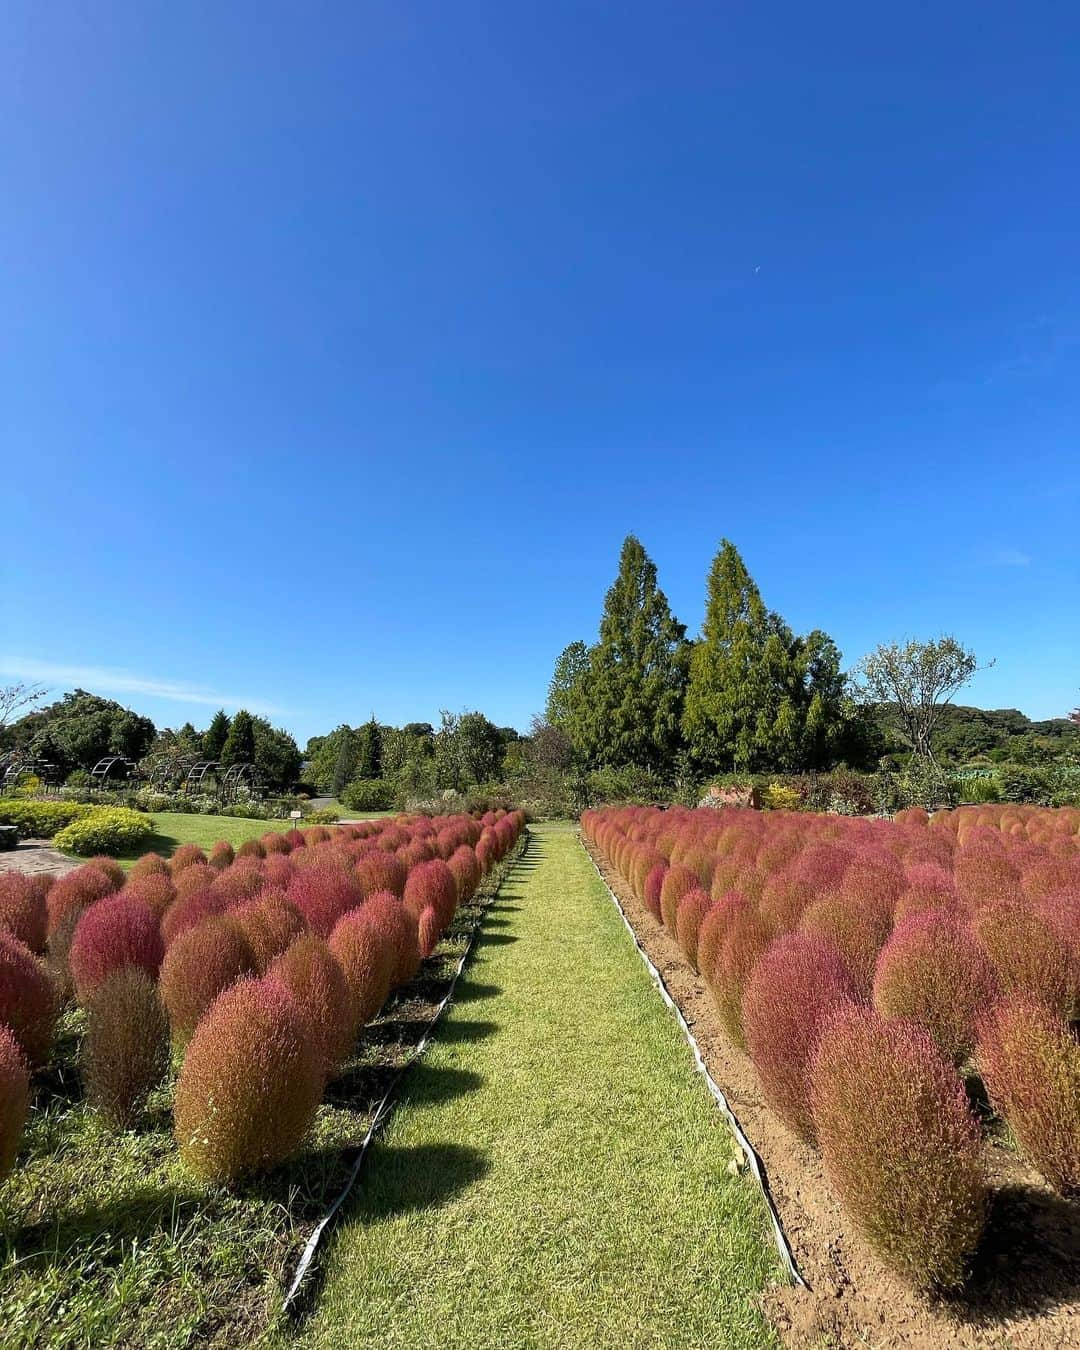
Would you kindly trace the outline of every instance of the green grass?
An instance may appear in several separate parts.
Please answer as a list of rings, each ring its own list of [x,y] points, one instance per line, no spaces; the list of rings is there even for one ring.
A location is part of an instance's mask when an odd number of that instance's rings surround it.
[[[780,1275],[762,1200],[747,1177],[728,1173],[734,1146],[673,1019],[666,1010],[574,833],[565,826],[539,826],[484,923],[482,942],[432,1050],[407,1079],[401,1106],[366,1165],[348,1216],[333,1243],[324,1289],[298,1339],[311,1347],[544,1346],[766,1346],[776,1342],[758,1309],[757,1294]]]
[[[269,820],[222,816],[162,812],[153,814],[156,832],[134,853],[120,856],[119,861],[129,864],[148,852],[156,852],[167,858],[182,844],[194,843],[207,850],[222,838],[237,846],[250,838],[259,837],[267,832],[288,830],[296,823],[291,820]]]

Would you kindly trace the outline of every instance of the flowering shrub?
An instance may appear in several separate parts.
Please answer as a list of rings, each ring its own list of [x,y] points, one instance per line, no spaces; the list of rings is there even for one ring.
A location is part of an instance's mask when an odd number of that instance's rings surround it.
[[[850,1216],[872,1247],[916,1286],[949,1289],[961,1284],[985,1223],[986,1190],[981,1161],[981,1139],[961,1081],[925,1030],[908,1021],[885,1021],[871,1009],[848,1005],[835,1011],[822,1028],[811,1068],[813,1122],[825,1166]]]
[[[1052,1187],[1067,1194],[1080,1193],[1080,1045],[1061,1016],[1034,999],[1021,997],[1003,1001],[988,1015],[980,1029],[978,1063],[990,1097],[1007,1122],[1021,1148]]]
[[[264,1170],[282,1162],[295,1151],[313,1118],[322,1092],[324,1065],[303,1014],[285,989],[275,982],[247,978],[220,996],[197,1028],[186,1051],[176,1090],[174,1114],[176,1136],[184,1162],[197,1174],[209,1180],[231,1183],[246,1173]]]
[[[87,1002],[86,1030],[79,1053],[88,1102],[116,1129],[128,1129],[138,1121],[150,1092],[165,1080],[169,1067],[169,1025],[152,978],[138,965],[127,965],[113,969],[92,991]]]

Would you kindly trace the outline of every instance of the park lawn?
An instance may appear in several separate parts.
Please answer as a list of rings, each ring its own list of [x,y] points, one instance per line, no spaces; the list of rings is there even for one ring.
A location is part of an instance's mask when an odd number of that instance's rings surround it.
[[[432,1048],[405,1082],[400,1107],[366,1163],[344,1223],[332,1242],[325,1283],[307,1322],[294,1334],[305,1347],[704,1345],[760,1347],[776,1343],[758,1307],[759,1292],[781,1276],[763,1201],[747,1176],[727,1170],[735,1148],[672,1016],[663,1005],[572,826],[531,826],[529,846],[485,918],[479,948]]]
[[[287,830],[303,821],[256,819],[214,815],[156,812],[152,816],[156,831],[133,853],[119,855],[119,861],[129,866],[145,853],[156,852],[167,858],[182,844],[194,843],[207,850],[220,840],[228,840],[234,847],[251,838],[256,838],[271,831]]]

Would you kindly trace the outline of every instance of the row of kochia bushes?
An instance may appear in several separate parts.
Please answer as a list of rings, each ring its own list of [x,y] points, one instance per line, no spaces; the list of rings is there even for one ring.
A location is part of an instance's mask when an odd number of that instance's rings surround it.
[[[88,1100],[115,1129],[137,1122],[151,1093],[167,1081],[174,1056],[181,1056],[173,1105],[176,1138],[184,1160],[203,1178],[225,1182],[278,1164],[295,1151],[310,1124],[328,1082],[341,1071],[363,1027],[377,1015],[393,989],[410,981],[485,874],[513,847],[525,825],[522,812],[441,818],[415,817],[265,835],[234,848],[223,840],[206,855],[195,845],[181,846],[169,861],[148,853],[127,872],[110,857],[96,858],[61,878],[0,872],[0,1177],[12,1167],[30,1103],[32,1074],[49,1063],[59,1011],[72,998],[86,1011],[79,1058]]]
[[[704,977],[730,1039],[750,1055],[769,1103],[790,1129],[816,1147],[851,1219],[882,1256],[919,1286],[950,1288],[963,1283],[984,1226],[988,1196],[984,1131],[1007,1132],[1051,1187],[1069,1197],[1080,1185],[1080,809],[965,808],[932,816],[916,808],[887,821],[737,810],[630,808],[585,812],[581,829],[679,945],[689,964]]]

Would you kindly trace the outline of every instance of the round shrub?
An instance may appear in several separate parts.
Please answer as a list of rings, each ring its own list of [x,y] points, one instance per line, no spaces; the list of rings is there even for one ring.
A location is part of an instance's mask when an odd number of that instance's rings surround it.
[[[1015,896],[1019,891],[1019,873],[1000,844],[989,846],[963,847],[956,860],[954,874],[957,891],[961,901],[973,908]]]
[[[9,1028],[29,1066],[35,1069],[46,1062],[54,1034],[57,1014],[57,1001],[53,983],[43,966],[25,945],[6,933],[0,933],[0,1023]]]
[[[653,866],[646,876],[643,886],[643,901],[649,911],[658,922],[662,922],[661,898],[664,879],[668,870],[666,864],[661,862]]]
[[[176,895],[180,897],[210,888],[221,874],[207,864],[193,861],[174,875],[173,882]]]
[[[155,833],[154,821],[148,816],[132,809],[120,807],[95,808],[89,815],[72,821],[54,836],[53,843],[58,849],[80,855],[133,853]]]
[[[354,876],[364,898],[376,893],[386,891],[401,898],[404,893],[408,873],[406,866],[393,854],[378,850],[364,856],[355,866]]]
[[[112,882],[114,890],[118,890],[124,886],[127,880],[127,874],[121,864],[114,858],[108,856],[100,855],[89,858],[87,865],[94,866],[106,874]]]
[[[234,923],[225,916],[206,919],[181,934],[169,945],[162,964],[159,982],[160,994],[168,1015],[174,1039],[182,1042],[189,1037],[210,1005],[219,994],[240,979],[256,972],[255,958],[247,941]]]
[[[425,908],[432,907],[438,916],[441,930],[449,925],[453,918],[457,903],[457,889],[453,875],[446,863],[439,858],[419,865],[408,874],[404,888],[403,903],[418,921]]]
[[[356,1036],[355,1006],[348,982],[339,962],[322,939],[312,934],[306,934],[296,939],[270,966],[267,979],[282,985],[301,1012],[313,1036],[324,1074],[327,1078],[335,1073],[348,1055]]]
[[[836,1010],[822,1027],[811,1068],[813,1120],[825,1167],[852,1221],[877,1253],[917,1287],[949,1289],[960,1285],[984,1227],[987,1191],[982,1169],[980,1134],[961,1081],[924,1028],[902,1020],[887,1021],[869,1007],[849,1006]]]
[[[193,843],[186,843],[179,846],[172,855],[170,861],[170,871],[174,879],[187,868],[197,864],[206,864],[207,858],[201,847]]]
[[[433,905],[428,905],[421,912],[418,919],[418,946],[421,959],[425,960],[430,957],[438,944],[443,928],[440,916]]]
[[[1037,999],[1067,1020],[1074,1018],[1080,1009],[1080,953],[1069,937],[1043,908],[1035,909],[1026,900],[1003,900],[985,907],[973,917],[972,927],[992,963],[1004,994],[1029,996]]]
[[[485,876],[494,865],[498,858],[496,841],[492,831],[485,829],[475,847],[476,857]]]
[[[482,878],[482,871],[473,848],[467,843],[456,848],[446,864],[455,881],[458,903],[466,903],[475,893]]]
[[[742,1016],[742,1001],[745,984],[757,962],[771,942],[774,936],[769,926],[745,899],[741,904],[731,904],[723,935],[709,969],[702,968],[722,1022],[733,1042],[740,1048],[746,1048]]]
[[[235,852],[232,844],[226,840],[219,840],[212,847],[208,856],[207,863],[217,871],[221,871],[230,866],[235,859]]]
[[[712,972],[720,949],[726,938],[732,914],[748,906],[748,901],[740,892],[729,891],[716,898],[701,922],[698,933],[697,954],[698,971],[711,983]]]
[[[742,1015],[747,1047],[770,1105],[788,1126],[807,1142],[814,1141],[810,1069],[822,1027],[834,1010],[859,998],[855,983],[834,946],[819,938],[797,933],[781,936],[766,949],[748,978],[743,994]]]
[[[346,914],[334,928],[329,941],[330,950],[342,968],[352,999],[354,1024],[359,1028],[371,1021],[389,996],[396,971],[396,954],[389,938],[369,922],[365,909],[361,908]]]
[[[92,903],[113,893],[116,889],[111,879],[96,866],[86,864],[69,873],[54,884],[46,897],[47,915],[47,933],[51,935],[68,913],[80,912]]]
[[[40,888],[34,886],[29,878],[16,870],[0,871],[0,930],[16,938],[38,955],[45,951],[47,914],[45,897]]]
[[[266,848],[260,839],[251,838],[242,842],[236,851],[236,858],[259,860],[266,857]]]
[[[121,893],[129,898],[136,899],[147,905],[160,921],[176,898],[176,892],[169,877],[159,874],[150,874],[134,881],[129,881]]]
[[[308,925],[299,910],[280,892],[264,891],[260,896],[229,911],[229,918],[238,927],[250,946],[259,972],[264,972],[276,958],[288,949],[295,939],[307,932]]]
[[[211,888],[214,894],[229,904],[239,904],[246,900],[255,898],[266,884],[266,877],[263,869],[257,860],[246,858],[240,858],[233,866],[219,873],[213,882]]]
[[[85,1003],[95,988],[113,971],[128,966],[140,967],[151,979],[156,978],[164,952],[158,921],[149,907],[139,900],[121,893],[99,901],[84,911],[75,930],[69,953],[69,962],[76,993],[80,1002]]]
[[[137,880],[149,875],[170,875],[169,866],[166,860],[156,852],[148,852],[137,859],[128,873],[129,880]]]
[[[688,892],[679,902],[676,915],[676,938],[687,961],[696,972],[699,970],[697,958],[698,938],[700,926],[713,903],[708,893],[699,887]]]
[[[948,872],[938,864],[922,863],[906,868],[906,886],[897,899],[894,909],[894,921],[899,923],[913,915],[931,910],[949,909],[957,905],[958,899],[954,881]]]
[[[799,931],[824,939],[837,949],[857,984],[861,996],[869,999],[878,954],[889,936],[893,925],[892,913],[896,897],[891,892],[881,896],[860,888],[859,893],[833,893],[822,896],[805,910],[800,921]]]
[[[10,1172],[17,1155],[22,1132],[29,1109],[29,1073],[19,1043],[8,1027],[0,1025],[0,1182]]]
[[[170,1066],[169,1025],[155,985],[145,970],[135,964],[114,969],[94,988],[87,1002],[86,1031],[79,1051],[87,1099],[115,1129],[128,1129],[139,1120],[150,1092],[164,1081]]]
[[[297,873],[290,882],[287,892],[288,899],[302,914],[312,931],[323,937],[328,937],[338,920],[346,913],[363,902],[363,893],[355,878],[338,867],[320,862]]]
[[[172,945],[179,936],[211,916],[223,914],[228,906],[225,899],[210,889],[177,899],[168,909],[159,922],[165,948]]]
[[[364,912],[369,923],[384,936],[394,953],[395,961],[394,985],[403,985],[412,979],[416,973],[420,963],[417,922],[401,901],[384,891],[371,896],[364,904]]]
[[[816,897],[816,892],[810,883],[788,868],[765,879],[758,908],[763,919],[778,933],[790,933],[796,928],[803,913]]]
[[[910,1019],[927,1028],[943,1055],[959,1066],[975,1048],[977,1019],[991,1006],[1000,991],[996,975],[984,951],[956,913],[939,909],[917,913],[897,926],[878,957],[873,988],[873,1004],[884,1017]]]
[[[69,908],[47,938],[46,966],[55,989],[58,1001],[67,1002],[73,994],[73,984],[68,957],[74,933],[83,912],[82,908]]]
[[[700,880],[696,873],[682,865],[676,864],[669,868],[663,880],[661,890],[661,919],[665,928],[673,938],[676,933],[678,905],[686,894],[700,887]]]
[[[283,1162],[295,1151],[313,1119],[323,1088],[323,1063],[301,1012],[286,991],[275,982],[245,979],[219,997],[196,1030],[186,1052],[176,1088],[174,1112],[176,1138],[185,1163],[200,1177],[219,1182],[233,1182],[245,1173],[264,1170]]]
[[[1003,1001],[986,1017],[979,1030],[978,1065],[992,1102],[1007,1122],[1021,1149],[1051,1186],[1066,1194],[1080,1193],[1080,1045],[1062,1017],[1035,1000],[1021,997]]]

